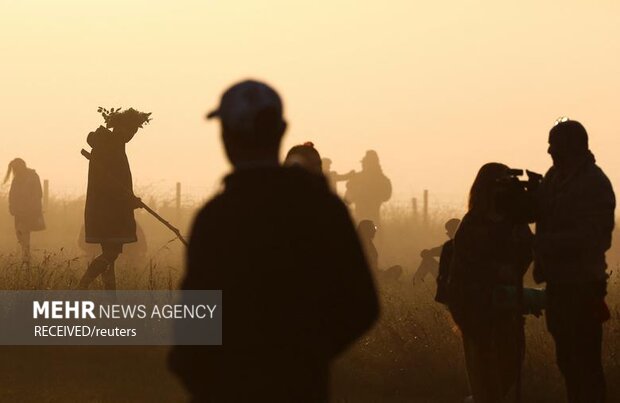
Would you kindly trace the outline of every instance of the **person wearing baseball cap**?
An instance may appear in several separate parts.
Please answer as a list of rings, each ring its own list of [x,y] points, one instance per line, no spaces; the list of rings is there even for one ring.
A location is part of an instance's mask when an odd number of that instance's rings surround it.
[[[280,143],[287,126],[283,116],[283,104],[277,92],[266,84],[252,80],[246,80],[232,86],[222,95],[219,106],[214,110],[207,114],[207,119],[219,119],[226,153],[228,158],[235,168],[241,168],[256,165],[277,165]]]
[[[325,178],[298,166],[284,167],[279,164],[280,143],[286,128],[281,98],[269,85],[253,80],[247,80],[234,85],[223,94],[218,107],[206,116],[219,119],[226,154],[233,167],[233,172],[224,178],[224,190],[205,205],[194,221],[187,257],[187,267],[181,289],[223,290],[223,344],[219,346],[175,346],[169,357],[170,368],[181,380],[195,401],[222,402],[323,402],[328,400],[329,367],[332,360],[373,324],[378,315],[378,303],[373,280],[346,206],[330,191]]]

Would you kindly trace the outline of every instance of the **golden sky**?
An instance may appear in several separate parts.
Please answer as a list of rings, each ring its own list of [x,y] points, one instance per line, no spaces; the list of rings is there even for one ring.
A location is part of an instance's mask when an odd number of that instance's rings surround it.
[[[103,122],[96,107],[132,107],[153,113],[153,120],[127,147],[136,186],[171,192],[177,180],[196,197],[207,196],[228,169],[219,140],[217,123],[204,121],[204,114],[217,104],[221,92],[233,82],[250,77],[268,81],[283,95],[289,127],[283,149],[310,140],[342,172],[359,168],[359,161],[367,149],[377,149],[387,175],[392,178],[397,199],[418,196],[425,187],[439,200],[462,200],[478,168],[485,162],[496,161],[545,172],[551,162],[546,152],[547,133],[557,116],[566,115],[581,121],[590,133],[591,149],[615,185],[620,179],[620,135],[617,125],[620,91],[620,1],[549,2],[545,1],[392,1],[190,0],[172,1],[134,0],[0,0],[0,134],[0,168],[18,155],[51,182],[52,193],[76,195],[85,191],[87,165],[79,153],[89,132]]]

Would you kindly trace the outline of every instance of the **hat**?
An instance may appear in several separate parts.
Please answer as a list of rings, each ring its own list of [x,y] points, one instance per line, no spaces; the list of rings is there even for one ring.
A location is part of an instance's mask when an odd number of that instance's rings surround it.
[[[282,122],[283,108],[281,98],[274,89],[264,83],[252,80],[247,80],[238,83],[226,90],[222,96],[218,108],[208,113],[207,119],[218,118],[228,127],[235,131],[242,132],[253,132],[255,128],[256,120],[260,113],[267,110],[271,112],[272,116],[277,118]]]

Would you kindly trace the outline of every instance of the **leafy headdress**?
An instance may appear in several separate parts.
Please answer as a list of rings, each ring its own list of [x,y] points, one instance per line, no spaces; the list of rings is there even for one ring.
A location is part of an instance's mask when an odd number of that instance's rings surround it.
[[[130,128],[142,128],[144,124],[148,124],[152,118],[150,117],[151,113],[144,113],[132,108],[122,111],[120,107],[115,109],[116,108],[107,109],[99,106],[97,111],[103,116],[107,128],[123,127]]]

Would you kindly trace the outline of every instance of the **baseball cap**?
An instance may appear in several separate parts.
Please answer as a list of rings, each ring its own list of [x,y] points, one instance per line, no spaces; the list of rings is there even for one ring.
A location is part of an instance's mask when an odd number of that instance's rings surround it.
[[[267,84],[253,80],[246,80],[233,85],[224,92],[221,98],[219,106],[214,110],[207,114],[207,119],[218,118],[228,127],[239,132],[254,132],[257,117],[263,112],[269,110],[272,115],[282,121],[283,107],[281,99],[277,92]]]

